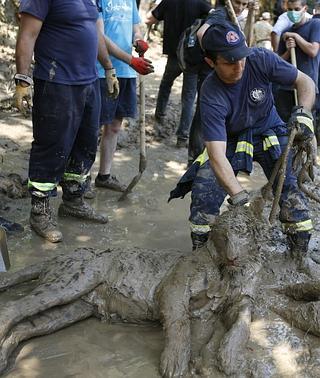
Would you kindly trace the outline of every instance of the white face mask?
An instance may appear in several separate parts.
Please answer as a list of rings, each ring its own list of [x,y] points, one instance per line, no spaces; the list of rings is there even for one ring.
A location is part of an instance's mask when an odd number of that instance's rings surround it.
[[[287,10],[287,15],[290,21],[294,23],[295,24],[300,22],[303,16],[304,12],[303,10],[300,11],[290,10],[288,12]]]

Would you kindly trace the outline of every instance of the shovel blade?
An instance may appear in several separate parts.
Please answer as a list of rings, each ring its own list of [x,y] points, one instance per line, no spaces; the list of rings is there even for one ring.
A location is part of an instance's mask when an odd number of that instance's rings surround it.
[[[7,272],[10,268],[10,261],[9,257],[7,243],[6,232],[1,226],[0,229],[0,272]]]

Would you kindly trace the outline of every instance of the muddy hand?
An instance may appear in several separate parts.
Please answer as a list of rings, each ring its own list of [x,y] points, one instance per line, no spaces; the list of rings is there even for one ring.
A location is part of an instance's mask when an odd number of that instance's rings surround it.
[[[180,340],[179,337],[176,337],[166,346],[161,356],[160,371],[161,375],[166,378],[172,378],[183,377],[187,373],[190,356],[190,348],[188,342],[186,346],[185,340]]]
[[[13,99],[13,103],[16,108],[25,116],[29,116],[27,115],[30,114],[32,107],[32,96],[31,87],[30,85],[26,86],[20,85],[22,84],[17,84],[16,87],[15,93]]]

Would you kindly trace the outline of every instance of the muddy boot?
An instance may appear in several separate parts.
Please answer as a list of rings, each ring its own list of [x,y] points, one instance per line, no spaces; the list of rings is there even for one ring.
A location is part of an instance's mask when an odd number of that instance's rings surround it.
[[[61,217],[69,217],[69,216],[99,223],[108,223],[108,217],[102,214],[96,212],[89,204],[85,202],[82,195],[80,196],[72,196],[68,198],[65,196],[63,196],[63,203],[59,205],[58,214]]]
[[[87,199],[94,199],[96,196],[96,192],[95,192],[91,182],[92,181],[91,176],[88,176],[86,180],[85,187],[84,198]]]
[[[191,232],[192,248],[193,251],[201,248],[205,246],[206,246],[208,240],[209,234],[210,233],[198,234]]]
[[[39,235],[50,242],[54,243],[62,241],[62,234],[57,227],[57,224],[53,218],[52,211],[50,207],[49,201],[49,197],[42,197],[32,196],[31,203],[30,224],[32,229]]]
[[[308,248],[309,242],[311,235],[309,232],[298,232],[294,234],[290,234],[289,233],[287,237],[291,255],[296,262],[298,270],[307,274],[311,274],[315,270],[319,271],[320,266],[317,260],[308,252]]]

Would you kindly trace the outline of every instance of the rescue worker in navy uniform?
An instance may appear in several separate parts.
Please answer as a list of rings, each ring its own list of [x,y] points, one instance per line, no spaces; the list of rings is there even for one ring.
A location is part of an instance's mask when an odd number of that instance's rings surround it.
[[[248,193],[242,187],[235,176],[240,171],[251,173],[253,161],[258,161],[268,179],[276,162],[288,142],[288,127],[296,121],[298,116],[303,133],[302,138],[313,138],[313,133],[311,109],[315,98],[315,89],[313,81],[307,76],[269,50],[258,48],[247,48],[243,35],[237,26],[228,22],[211,26],[203,36],[202,45],[205,51],[207,64],[214,70],[207,78],[202,87],[200,101],[202,125],[206,149],[186,172],[170,195],[169,199],[183,197],[190,189],[192,198],[190,219],[193,250],[206,244],[211,226],[227,194],[230,196],[228,200],[231,205],[237,206],[246,204],[249,199]],[[308,201],[298,188],[297,181],[291,170],[291,160],[289,160],[283,189],[280,201],[280,220],[288,237],[293,254],[300,253],[301,259],[307,256],[308,245],[313,225],[308,213]],[[273,82],[297,87],[300,108],[293,112],[288,126],[281,120],[275,108],[271,88]]]
[[[99,59],[106,72],[108,95],[117,97],[118,91],[118,82],[108,54],[103,36],[97,26],[98,12],[95,0],[58,0],[54,1],[44,0],[24,0],[20,6],[21,21],[16,48],[16,61],[17,73],[15,77],[16,85],[15,102],[18,109],[22,111],[24,100],[30,100],[30,87],[32,80],[29,74],[33,50],[35,54],[35,68],[33,73],[34,91],[32,115],[34,139],[32,143],[29,165],[29,188],[31,195],[31,205],[30,224],[34,231],[44,238],[52,242],[62,241],[62,233],[58,228],[49,205],[49,198],[56,195],[58,182],[62,185],[63,195],[59,210],[59,216],[71,216],[100,223],[107,223],[107,217],[98,213],[83,200],[87,175],[95,159],[99,127],[100,101],[100,89],[96,66],[99,46]]]

